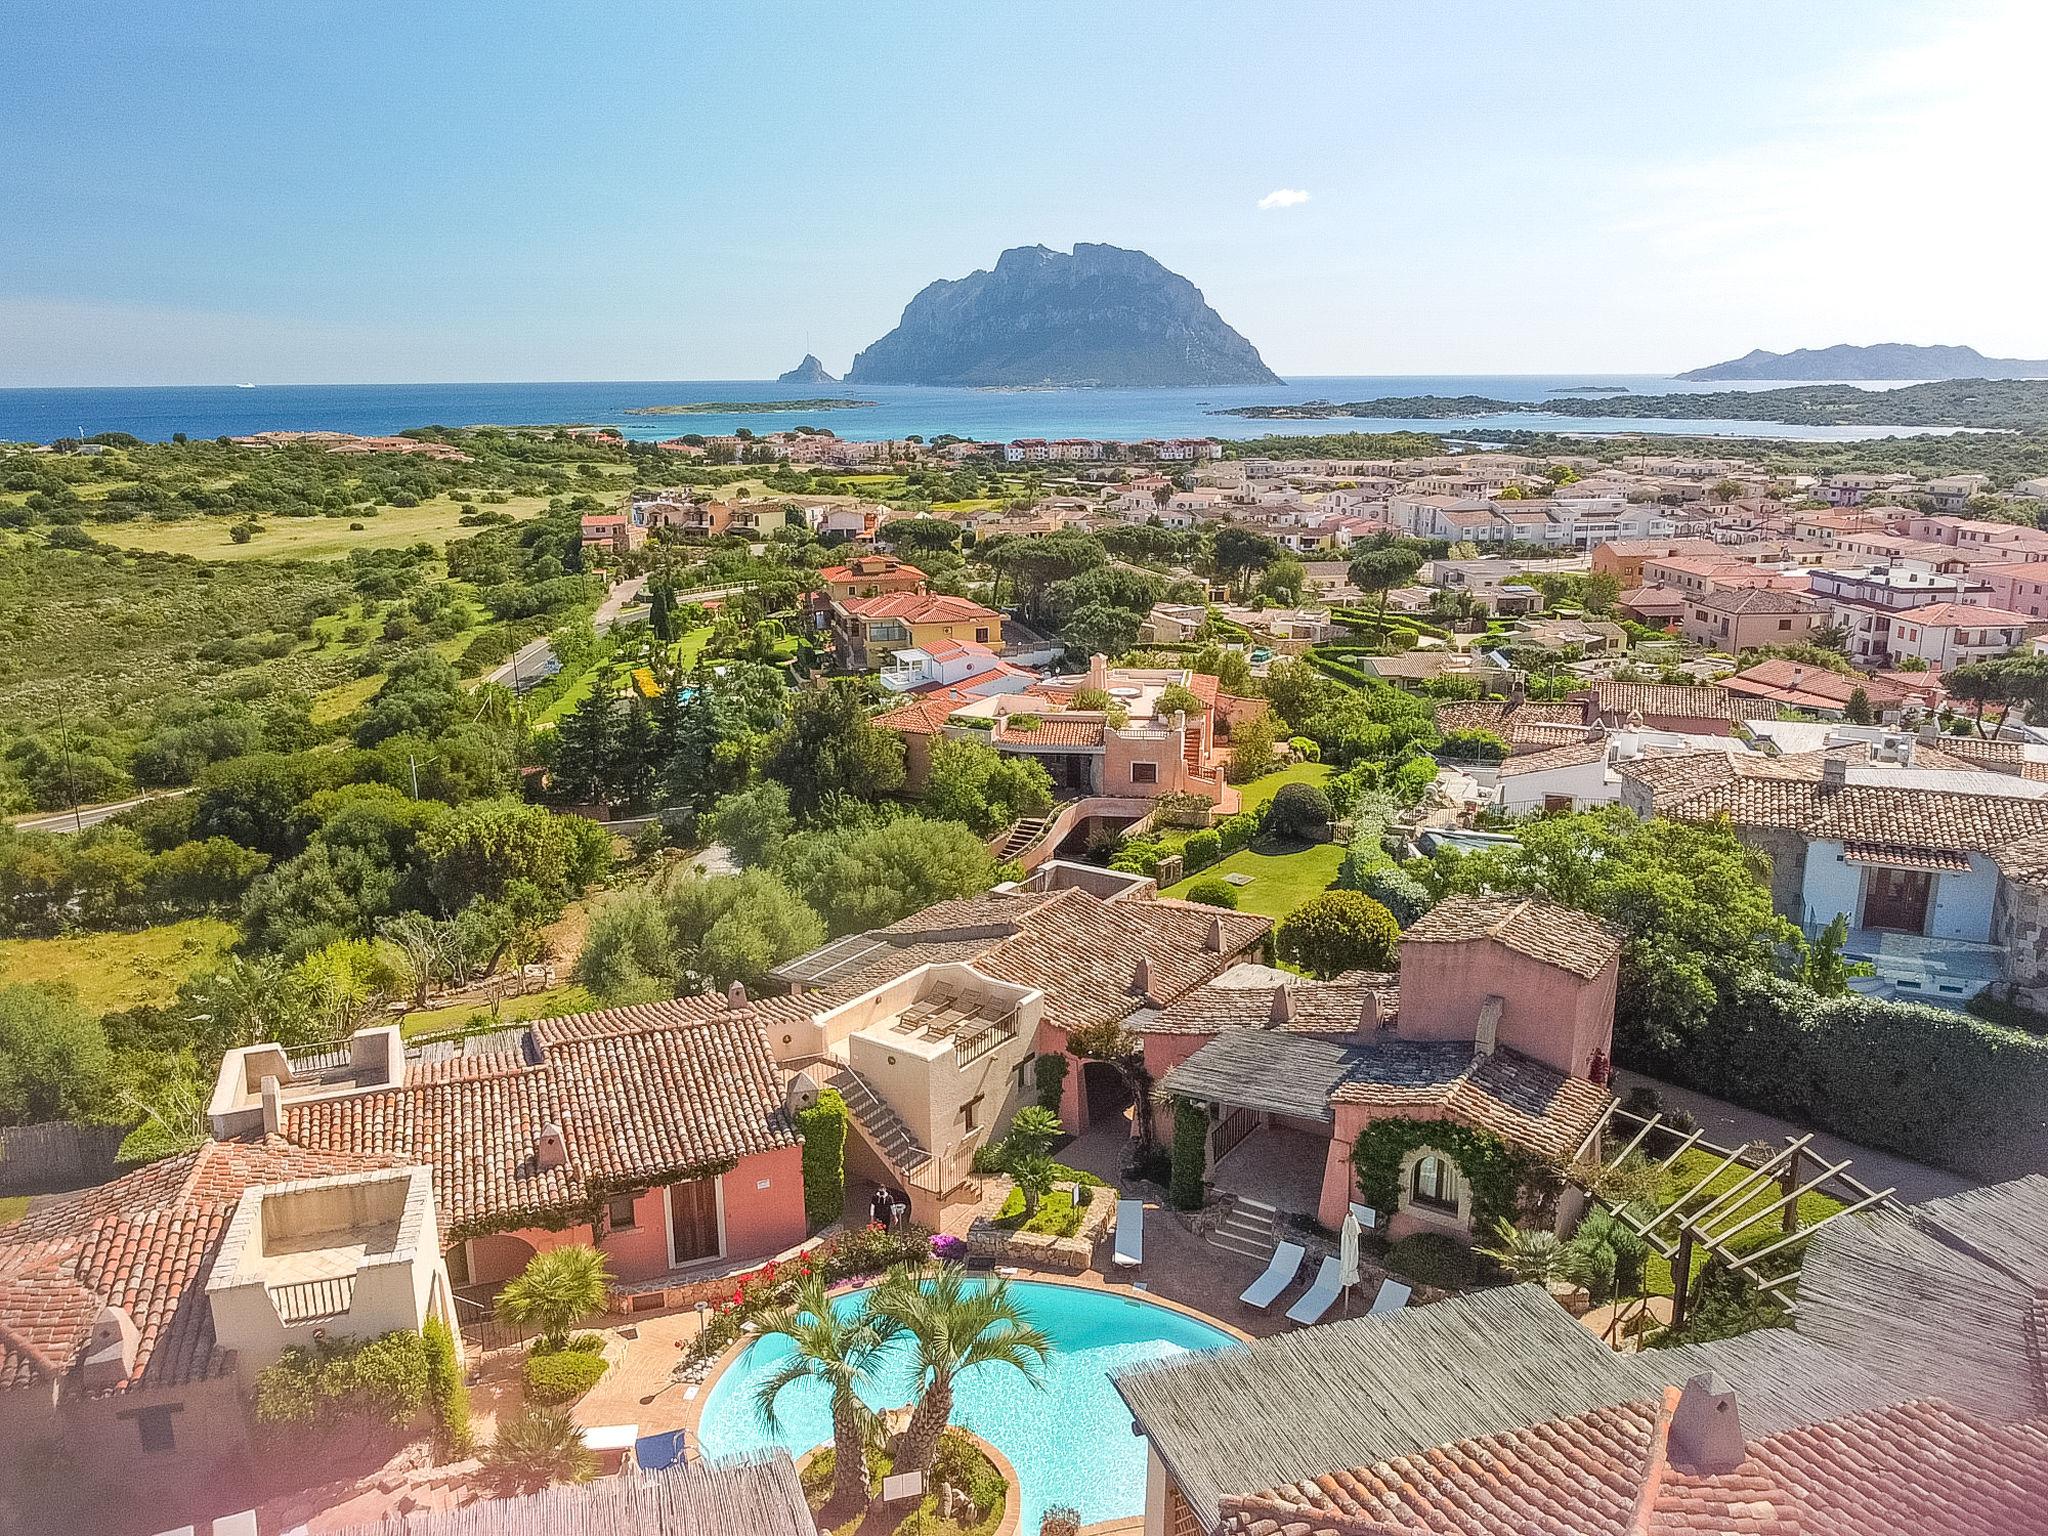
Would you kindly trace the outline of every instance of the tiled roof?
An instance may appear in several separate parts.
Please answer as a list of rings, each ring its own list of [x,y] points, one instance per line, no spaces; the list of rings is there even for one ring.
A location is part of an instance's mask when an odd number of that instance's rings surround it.
[[[229,1359],[216,1345],[203,1284],[235,1206],[248,1187],[391,1166],[396,1159],[308,1152],[273,1139],[257,1142],[214,1142],[71,1197],[42,1204],[0,1232],[0,1388],[26,1386],[70,1370],[102,1306],[124,1308],[137,1328],[136,1366],[125,1386],[172,1387],[223,1373]]]
[[[1402,934],[1402,943],[1455,943],[1492,939],[1519,953],[1588,978],[1596,977],[1619,956],[1622,940],[1621,932],[1600,919],[1543,898],[1507,896],[1452,896],[1440,902]]]
[[[1511,755],[1498,766],[1497,777],[1506,778],[1605,761],[1608,747],[1604,739],[1596,738],[1569,742],[1539,750]]]
[[[1713,684],[1641,684],[1602,682],[1578,697],[1581,701],[1591,699],[1595,713],[1612,722],[1619,723],[1634,711],[1646,716],[1679,717],[1729,721],[1775,717],[1775,706],[1767,702],[1742,699]]]
[[[1754,586],[1719,590],[1696,597],[1693,601],[1699,606],[1714,611],[1734,615],[1786,615],[1818,613],[1819,605],[1809,598],[1796,594],[1764,587]]]
[[[1938,602],[1894,613],[1892,619],[1894,624],[1908,621],[1931,627],[1987,628],[1992,627],[2024,627],[2033,622],[2027,615],[2009,610],[1947,602]]]
[[[936,698],[914,698],[876,717],[874,723],[878,726],[904,734],[935,735],[941,732],[958,705],[946,699]]]
[[[1294,1033],[1346,1036],[1377,1023],[1393,1021],[1398,1011],[1398,978],[1392,974],[1358,972],[1325,983],[1302,978],[1287,984],[1288,1003],[1285,1019],[1275,1019],[1275,987],[1208,984],[1190,992],[1145,1024],[1147,1033],[1213,1035],[1227,1030],[1275,1028]]]
[[[1520,702],[1485,701],[1438,704],[1434,717],[1439,731],[1483,729],[1503,738],[1512,750],[1545,748],[1596,738],[1599,729],[1586,723],[1586,706],[1581,702]]]
[[[1908,691],[1876,677],[1857,673],[1839,673],[1781,658],[1771,658],[1721,681],[1720,686],[1733,693],[1813,704],[1823,707],[1843,707],[1859,687],[1873,705],[1881,706],[1908,698]]]
[[[1102,718],[1069,718],[1055,715],[1038,717],[1037,725],[1027,728],[1020,725],[1015,714],[999,718],[993,734],[994,740],[1015,745],[1056,747],[1099,748],[1104,744],[1107,726]]]
[[[898,619],[911,624],[946,622],[976,622],[998,619],[995,612],[971,600],[946,594],[903,592],[843,600],[839,605],[845,612],[865,620]]]
[[[543,1021],[532,1027],[540,1048],[537,1065],[514,1057],[504,1068],[477,1077],[440,1076],[372,1092],[286,1103],[282,1134],[297,1145],[328,1151],[383,1154],[431,1166],[445,1226],[454,1229],[517,1216],[543,1217],[571,1210],[589,1199],[594,1188],[625,1189],[795,1143],[765,1031],[766,1021],[798,1003],[790,999],[728,1012],[720,1001],[698,998]],[[549,1124],[561,1126],[568,1154],[564,1164],[544,1170],[534,1160],[538,1134]]]

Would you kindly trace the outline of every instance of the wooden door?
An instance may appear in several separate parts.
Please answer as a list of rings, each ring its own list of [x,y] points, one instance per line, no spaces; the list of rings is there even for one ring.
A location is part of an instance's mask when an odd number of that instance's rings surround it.
[[[1874,868],[1869,871],[1862,926],[1916,934],[1924,933],[1933,877],[1928,872],[1886,868]]]
[[[677,1266],[720,1254],[717,1201],[717,1183],[715,1177],[673,1184],[668,1187],[672,1259]]]

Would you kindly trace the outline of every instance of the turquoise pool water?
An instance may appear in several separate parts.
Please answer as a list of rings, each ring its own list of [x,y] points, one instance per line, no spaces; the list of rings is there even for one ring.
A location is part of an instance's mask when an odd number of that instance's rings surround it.
[[[1016,1468],[1021,1487],[1023,1532],[1036,1532],[1044,1509],[1063,1504],[1078,1509],[1084,1523],[1134,1516],[1143,1511],[1146,1462],[1144,1442],[1132,1433],[1132,1418],[1107,1377],[1110,1371],[1186,1353],[1236,1346],[1233,1335],[1181,1313],[1115,1293],[1051,1284],[1012,1282],[1011,1293],[1056,1346],[1037,1390],[1006,1366],[975,1366],[956,1380],[954,1421],[997,1446]],[[702,1412],[699,1443],[705,1455],[716,1456],[780,1444],[797,1456],[830,1438],[829,1400],[821,1387],[805,1382],[787,1389],[778,1404],[779,1432],[764,1428],[754,1407],[755,1388],[794,1347],[784,1338],[754,1342],[715,1382]],[[899,1407],[910,1401],[908,1368],[882,1371],[867,1399],[876,1408]],[[834,1303],[842,1313],[858,1306],[865,1292],[852,1292]]]

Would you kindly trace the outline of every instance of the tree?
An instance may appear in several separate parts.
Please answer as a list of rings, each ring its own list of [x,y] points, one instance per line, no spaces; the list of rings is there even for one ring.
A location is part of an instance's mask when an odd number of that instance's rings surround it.
[[[826,923],[833,936],[890,924],[939,901],[985,891],[994,880],[995,866],[981,838],[960,822],[900,817],[879,825],[808,833],[790,839],[777,868]]]
[[[1009,578],[1014,602],[1025,621],[1041,624],[1051,623],[1050,591],[1055,584],[1107,564],[1107,552],[1098,539],[1077,532],[1066,531],[1038,536],[1001,538],[983,545],[984,557],[1001,577]]]
[[[609,837],[602,828],[579,817],[565,816],[509,798],[467,802],[421,839],[426,881],[445,910],[452,912],[474,898],[502,900],[515,882],[521,882],[557,900],[576,893],[602,873],[610,855]]]
[[[355,733],[358,744],[368,746],[402,734],[434,738],[453,724],[462,708],[464,697],[459,676],[451,665],[432,650],[405,655],[387,671],[383,687],[367,707]]]
[[[1291,729],[1300,731],[1322,706],[1333,691],[1333,685],[1309,663],[1295,660],[1276,660],[1269,666],[1262,685],[1262,691],[1274,714]]]
[[[1261,574],[1256,585],[1257,591],[1284,606],[1295,606],[1301,602],[1306,585],[1305,567],[1299,559],[1283,556],[1272,561]]]
[[[1379,595],[1378,611],[1384,617],[1387,591],[1413,579],[1421,564],[1420,555],[1404,546],[1389,543],[1368,547],[1353,556],[1348,571],[1351,583],[1361,592]]]
[[[585,1245],[569,1245],[534,1255],[521,1273],[503,1286],[495,1303],[498,1316],[512,1323],[536,1325],[540,1330],[540,1345],[547,1350],[562,1350],[576,1324],[604,1309],[612,1277],[605,1259],[596,1249]]]
[[[1867,725],[1875,722],[1875,712],[1868,692],[1859,684],[1853,688],[1845,704],[1844,715],[1848,723]]]
[[[965,1369],[982,1365],[1008,1365],[1035,1386],[1053,1345],[1045,1334],[1032,1325],[1004,1279],[970,1280],[961,1266],[945,1264],[927,1276],[907,1271],[894,1272],[875,1292],[874,1309],[885,1326],[909,1337],[917,1404],[897,1446],[894,1471],[928,1471],[937,1441],[952,1412],[955,1378]]]
[[[787,1337],[795,1350],[759,1383],[754,1402],[765,1427],[778,1428],[777,1403],[785,1389],[801,1381],[821,1384],[829,1394],[835,1467],[826,1506],[837,1517],[860,1509],[868,1503],[867,1444],[876,1437],[879,1419],[858,1393],[873,1377],[889,1333],[869,1301],[843,1317],[832,1305],[823,1273],[815,1270],[802,1280],[792,1301],[754,1317],[758,1338]]]
[[[1279,732],[1269,712],[1262,712],[1234,722],[1230,736],[1231,750],[1226,771],[1227,780],[1235,784],[1250,782],[1270,770]]]
[[[1350,970],[1388,971],[1394,968],[1399,929],[1391,913],[1381,904],[1355,891],[1330,890],[1305,902],[1280,923],[1275,945],[1281,958],[1300,965],[1323,980]]]
[[[1169,683],[1159,691],[1155,704],[1155,717],[1169,720],[1175,713],[1185,713],[1191,718],[1198,718],[1206,712],[1201,698],[1190,688],[1176,680]]]
[[[960,822],[987,838],[1022,817],[1041,815],[1051,808],[1053,796],[1049,774],[1036,758],[1004,755],[979,742],[940,737],[932,745],[923,808],[935,818]]]
[[[1031,1157],[1046,1157],[1065,1130],[1056,1113],[1037,1105],[1027,1105],[1016,1111],[1003,1142],[1005,1159],[1013,1163]]]
[[[1104,563],[1057,583],[1050,592],[1050,605],[1057,632],[1069,651],[1087,655],[1118,655],[1128,651],[1136,641],[1146,615],[1163,594],[1165,583],[1160,577]]]
[[[728,876],[695,877],[677,883],[665,902],[677,984],[697,979],[724,986],[736,980],[758,988],[775,966],[820,945],[828,934],[816,911],[771,870],[755,869]]]
[[[1590,1267],[1582,1252],[1560,1238],[1551,1229],[1520,1229],[1505,1217],[1495,1224],[1493,1246],[1478,1247],[1477,1252],[1499,1264],[1517,1282],[1547,1285],[1558,1282],[1582,1283]]]
[[[614,1005],[651,1001],[674,994],[679,969],[666,912],[661,899],[644,890],[627,890],[608,896],[595,909],[571,975],[603,1004]]]
[[[1294,782],[1282,785],[1266,809],[1263,828],[1272,836],[1303,842],[1315,840],[1323,835],[1333,815],[1330,801],[1322,789],[1311,783]]]
[[[501,1422],[485,1458],[485,1470],[494,1483],[506,1493],[532,1493],[557,1482],[585,1482],[597,1475],[598,1461],[585,1443],[583,1431],[564,1409],[527,1407]]]
[[[1059,1173],[1058,1165],[1044,1153],[1028,1153],[1011,1159],[1009,1165],[1010,1176],[1023,1198],[1023,1216],[1027,1220],[1036,1215],[1043,1199],[1057,1184]]]
[[[1231,585],[1240,587],[1250,573],[1260,571],[1281,556],[1281,547],[1268,536],[1235,524],[1224,524],[1215,531],[1212,553],[1216,574]]]
[[[904,749],[899,737],[871,721],[863,688],[853,680],[839,680],[797,697],[788,719],[770,743],[764,772],[788,787],[792,812],[805,821],[836,796],[868,800],[900,789],[905,782]]]
[[[1586,576],[1581,587],[1583,605],[1588,612],[1597,615],[1603,615],[1611,612],[1619,598],[1621,590],[1619,578],[1610,572],[1593,572]]]
[[[0,1125],[32,1124],[45,1121],[90,1119],[108,1110],[114,1062],[100,1020],[81,1005],[71,988],[18,983],[0,987]]]
[[[550,798],[572,804],[604,803],[616,769],[624,719],[618,698],[608,680],[602,678],[575,708],[559,721],[546,747]]]
[[[715,841],[725,846],[742,866],[770,865],[794,826],[788,791],[774,780],[764,780],[746,790],[736,792],[719,801],[708,821],[708,832]]]

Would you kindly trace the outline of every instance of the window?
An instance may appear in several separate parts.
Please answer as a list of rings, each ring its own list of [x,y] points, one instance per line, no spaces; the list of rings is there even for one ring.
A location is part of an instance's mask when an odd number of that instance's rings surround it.
[[[1133,784],[1156,784],[1158,780],[1158,764],[1153,762],[1137,762],[1132,764],[1131,775]]]
[[[1017,1069],[1017,1084],[1019,1092],[1029,1092],[1035,1086],[1035,1066],[1036,1056],[1028,1053],[1020,1062]]]
[[[450,1283],[457,1288],[469,1285],[471,1281],[467,1240],[456,1243],[446,1251],[445,1261]]]
[[[135,1416],[141,1449],[147,1452],[169,1451],[175,1448],[174,1415],[177,1409],[168,1405],[140,1410]]]
[[[635,1207],[638,1192],[629,1192],[612,1198],[607,1205],[607,1226],[613,1232],[633,1230],[636,1226]]]
[[[1456,1213],[1459,1203],[1459,1182],[1456,1166],[1448,1159],[1436,1154],[1427,1154],[1416,1162],[1413,1169],[1411,1190],[1413,1203],[1426,1208]]]
[[[986,643],[989,639],[989,632],[988,627],[985,626],[976,628],[975,637],[977,643]]]
[[[1788,618],[1779,620],[1778,628],[1782,631],[1789,631],[1792,627],[1792,620]]]

